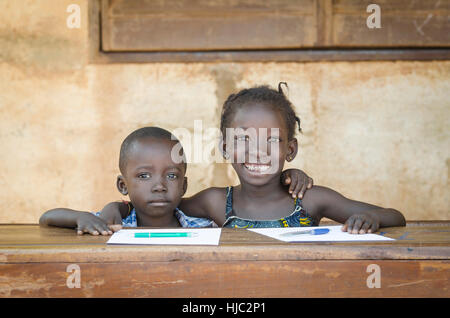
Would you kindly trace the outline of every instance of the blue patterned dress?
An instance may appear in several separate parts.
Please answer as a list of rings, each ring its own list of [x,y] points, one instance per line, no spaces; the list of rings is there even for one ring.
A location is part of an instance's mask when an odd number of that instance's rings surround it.
[[[318,225],[314,218],[313,218],[302,208],[300,199],[295,199],[294,205],[295,203],[294,211],[289,215],[285,217],[279,219],[273,220],[250,220],[241,218],[236,216],[232,208],[232,197],[233,187],[227,187],[226,204],[226,220],[222,227],[235,228],[259,228],[282,227],[293,227],[316,226]]]

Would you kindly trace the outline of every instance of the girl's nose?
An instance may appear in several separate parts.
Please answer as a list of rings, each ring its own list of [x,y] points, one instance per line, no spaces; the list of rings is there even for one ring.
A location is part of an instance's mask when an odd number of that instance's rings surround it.
[[[268,151],[270,151],[267,144],[263,142],[260,143],[251,145],[250,146],[246,153],[247,158],[245,159],[250,160],[247,162],[257,163],[255,162],[262,163],[268,163],[269,158],[270,154]]]
[[[259,158],[259,152],[257,148],[258,147],[254,145],[250,145],[250,146],[247,152],[246,151],[247,158],[245,159],[249,160],[247,162],[255,163],[258,162]]]

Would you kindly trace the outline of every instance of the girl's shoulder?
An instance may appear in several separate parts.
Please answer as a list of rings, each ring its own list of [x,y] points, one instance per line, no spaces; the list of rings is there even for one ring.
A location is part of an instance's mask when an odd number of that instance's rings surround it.
[[[329,188],[322,186],[315,185],[306,191],[302,199],[302,204],[303,208],[313,215],[317,214],[321,210],[322,206],[327,204],[331,197],[337,193]]]
[[[318,216],[322,214],[325,209],[333,208],[341,205],[344,203],[349,201],[348,199],[338,192],[330,188],[323,186],[319,186],[315,185],[311,188],[306,191],[302,200],[302,205],[310,214],[314,214]]]
[[[224,209],[225,208],[227,188],[225,187],[212,187],[203,190],[195,194],[188,198],[185,198],[182,202],[182,210],[186,212],[187,211],[200,211],[201,216],[207,217],[211,217],[212,212],[217,210],[219,206],[223,205]]]
[[[226,202],[227,187],[211,187],[201,191],[195,195],[202,199],[202,201],[206,203],[206,204],[210,204],[217,205],[217,203],[222,201]]]
[[[228,187],[212,187],[203,190],[195,195],[200,203],[203,207],[206,212],[208,217],[214,221],[219,225],[222,225],[225,220],[226,199],[227,191]]]
[[[321,201],[331,196],[341,195],[340,194],[332,189],[327,187],[318,185],[314,185],[314,186],[306,191],[304,195],[304,199],[309,200],[317,201]]]

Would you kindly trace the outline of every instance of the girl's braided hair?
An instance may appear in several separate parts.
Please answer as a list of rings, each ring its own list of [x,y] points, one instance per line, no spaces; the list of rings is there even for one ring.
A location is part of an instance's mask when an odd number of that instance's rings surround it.
[[[291,140],[295,134],[295,125],[298,124],[299,132],[302,132],[300,125],[300,118],[296,116],[292,103],[288,100],[283,91],[282,86],[284,84],[287,88],[287,83],[281,81],[278,85],[278,91],[273,89],[268,86],[259,86],[247,89],[243,89],[237,93],[229,96],[223,105],[221,116],[220,129],[224,137],[226,128],[230,126],[230,121],[239,108],[250,102],[256,102],[268,105],[281,112],[286,122],[288,129],[288,139]]]

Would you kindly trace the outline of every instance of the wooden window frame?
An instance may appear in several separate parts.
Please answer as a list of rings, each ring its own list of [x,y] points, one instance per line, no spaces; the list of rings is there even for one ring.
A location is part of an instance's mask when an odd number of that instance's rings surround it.
[[[160,63],[165,62],[169,63],[222,62],[306,62],[329,61],[377,61],[410,60],[428,61],[433,60],[450,60],[450,48],[442,47],[419,48],[415,47],[387,48],[335,48],[281,49],[250,50],[196,51],[185,51],[177,52],[173,51],[147,52],[106,52],[101,49],[101,35],[102,27],[101,14],[102,0],[88,0],[89,31],[89,62],[98,64],[109,63]]]

